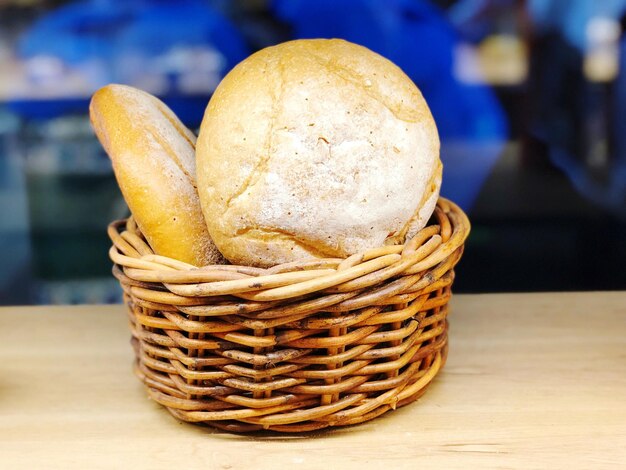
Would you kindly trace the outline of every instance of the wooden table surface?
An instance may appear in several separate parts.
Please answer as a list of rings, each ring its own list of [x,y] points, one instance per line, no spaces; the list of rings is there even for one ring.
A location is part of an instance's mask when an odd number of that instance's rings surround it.
[[[196,468],[211,469],[330,469],[517,468],[626,468],[626,292],[603,293],[459,295],[452,300],[450,351],[447,365],[420,401],[359,426],[327,431],[303,437],[287,435],[252,436],[230,435],[207,428],[178,422],[151,400],[131,372],[132,355],[124,306],[30,307],[0,307],[0,469]]]

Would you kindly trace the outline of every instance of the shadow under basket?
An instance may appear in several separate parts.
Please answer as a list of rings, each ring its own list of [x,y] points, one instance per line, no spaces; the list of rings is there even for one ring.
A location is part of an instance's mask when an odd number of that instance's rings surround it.
[[[109,254],[115,264],[113,272],[122,285],[129,313],[136,359],[135,370],[152,398],[180,420],[207,424],[226,431],[243,432],[267,429],[282,432],[303,432],[364,422],[419,398],[444,364],[447,356],[448,305],[454,274],[453,269],[460,258],[471,225],[460,207],[441,197],[429,225],[403,245],[387,245],[342,259],[318,259],[280,265],[267,269],[229,265],[216,265],[199,268],[153,253],[132,219],[113,222],[108,231],[113,243]]]

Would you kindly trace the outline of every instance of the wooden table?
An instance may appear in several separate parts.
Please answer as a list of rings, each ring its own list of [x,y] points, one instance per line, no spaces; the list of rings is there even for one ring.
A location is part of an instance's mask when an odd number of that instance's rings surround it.
[[[308,436],[237,436],[179,422],[148,398],[131,371],[131,351],[124,307],[114,306],[0,308],[0,469],[145,468],[262,469],[435,468],[623,468],[626,464],[626,292],[606,293],[455,295],[452,306],[449,362],[425,395],[416,403],[359,426],[328,431]]]

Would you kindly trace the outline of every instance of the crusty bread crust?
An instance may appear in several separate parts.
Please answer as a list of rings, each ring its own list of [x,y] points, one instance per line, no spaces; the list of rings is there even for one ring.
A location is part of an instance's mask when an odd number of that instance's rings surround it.
[[[90,119],[97,136],[111,159],[116,178],[125,199],[139,227],[150,245],[156,253],[198,266],[223,262],[223,258],[213,243],[204,222],[196,188],[195,151],[196,136],[184,126],[167,106],[152,95],[131,87],[113,84],[100,89],[94,95],[90,104]]]
[[[434,121],[426,103],[416,86],[399,68],[386,59],[363,47],[341,40],[296,40],[262,50],[237,65],[221,82],[207,108],[197,143],[198,191],[210,234],[224,256],[233,263],[264,266],[310,257],[345,256],[376,246],[407,228],[407,223],[412,220],[411,231],[425,224],[433,210],[432,195],[438,193],[440,180],[434,177],[439,167],[439,139]],[[427,201],[429,208],[420,209]]]

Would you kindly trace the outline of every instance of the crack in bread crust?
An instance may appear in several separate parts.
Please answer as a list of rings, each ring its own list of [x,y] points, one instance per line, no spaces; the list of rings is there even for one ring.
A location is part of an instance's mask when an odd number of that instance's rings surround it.
[[[235,235],[238,237],[252,239],[258,241],[266,239],[273,241],[277,239],[288,241],[296,245],[313,256],[320,258],[335,257],[342,254],[337,251],[333,250],[328,247],[319,246],[309,241],[306,241],[294,234],[286,230],[275,228],[253,227],[248,227],[238,230]]]
[[[169,122],[181,135],[190,145],[191,147],[195,149],[196,140],[195,135],[180,122],[176,117],[172,115],[172,112],[167,109],[163,103],[158,100],[153,98],[154,103],[157,108]]]
[[[165,151],[171,159],[177,168],[184,174],[186,178],[196,191],[197,189],[197,184],[196,180],[194,176],[188,173],[185,168],[180,161],[178,156],[166,139],[158,133],[151,129],[147,129],[146,132],[150,134],[155,140]],[[195,146],[191,147],[195,150]]]
[[[406,116],[402,110],[396,109],[384,100],[369,87],[365,86],[363,82],[363,76],[345,65],[341,69],[333,61],[309,51],[308,55],[325,68],[329,72],[334,75],[364,91],[366,95],[383,106],[398,120],[409,123],[418,123],[420,119],[416,116]]]
[[[236,200],[240,198],[246,191],[258,183],[267,168],[269,160],[271,159],[271,152],[273,141],[273,137],[275,125],[281,101],[281,97],[284,91],[284,84],[282,59],[279,59],[277,66],[279,83],[278,86],[278,93],[274,94],[272,102],[272,108],[269,128],[263,154],[242,185],[237,192],[230,196],[226,202],[226,212],[229,210]],[[265,66],[265,70],[267,70],[268,63],[266,61]]]

